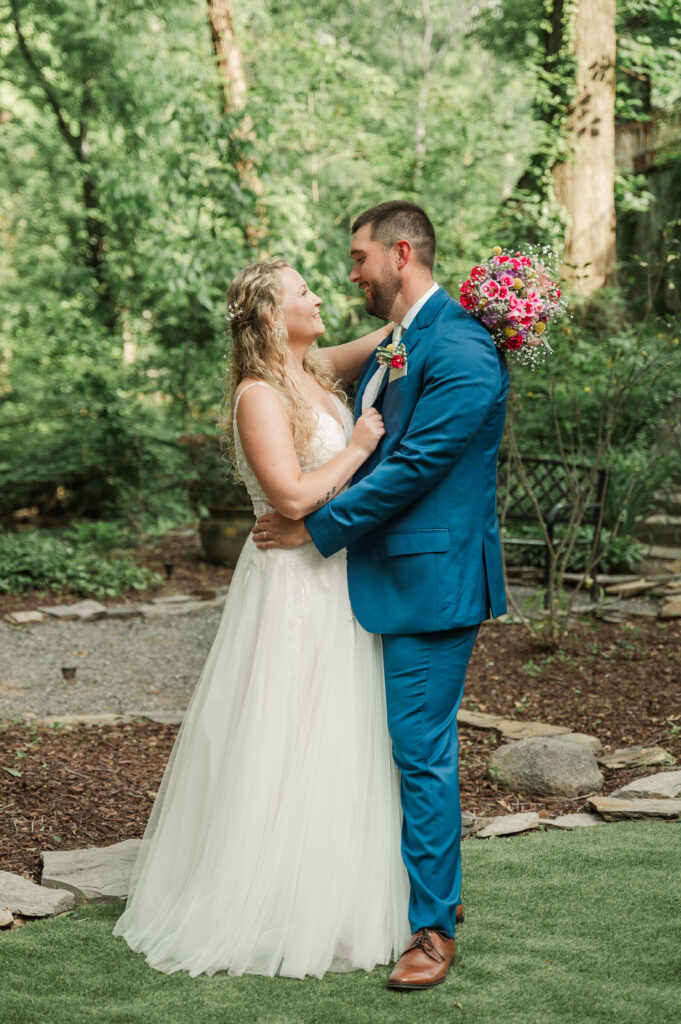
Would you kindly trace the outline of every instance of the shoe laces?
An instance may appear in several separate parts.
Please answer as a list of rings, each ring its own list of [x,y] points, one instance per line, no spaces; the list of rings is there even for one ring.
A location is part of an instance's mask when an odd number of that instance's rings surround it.
[[[438,950],[435,946],[430,936],[430,930],[427,928],[422,928],[416,933],[413,941],[405,952],[409,952],[416,949],[420,949],[427,956],[434,961],[440,963],[444,962],[445,958]]]

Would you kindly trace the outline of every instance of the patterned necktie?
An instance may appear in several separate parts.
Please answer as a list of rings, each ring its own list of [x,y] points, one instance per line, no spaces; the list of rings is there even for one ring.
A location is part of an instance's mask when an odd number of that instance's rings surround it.
[[[381,364],[368,382],[362,397],[362,413],[364,413],[375,401],[388,368],[385,364]],[[397,347],[404,333],[405,329],[401,323],[397,323],[393,329],[391,342]]]

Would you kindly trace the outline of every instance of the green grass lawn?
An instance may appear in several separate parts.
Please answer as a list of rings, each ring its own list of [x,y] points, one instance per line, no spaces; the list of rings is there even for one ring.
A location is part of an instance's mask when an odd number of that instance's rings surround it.
[[[576,830],[572,833],[549,832],[517,838],[464,842],[464,864],[466,921],[457,934],[457,964],[444,985],[423,993],[396,993],[384,989],[388,968],[302,981],[254,977],[162,975],[110,933],[123,905],[87,906],[61,918],[34,922],[0,936],[0,1020],[5,1024],[205,1024],[222,1021],[231,1024],[439,1024],[472,1021],[488,1024],[550,1024],[569,1021],[611,1024],[677,1024],[681,1019],[681,824],[629,823]]]

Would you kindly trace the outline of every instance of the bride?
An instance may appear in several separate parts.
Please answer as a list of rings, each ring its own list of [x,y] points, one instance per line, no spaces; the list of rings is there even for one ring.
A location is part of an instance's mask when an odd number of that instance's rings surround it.
[[[325,560],[311,543],[295,549],[258,550],[249,536],[235,569],[220,626],[173,747],[134,867],[126,908],[113,930],[160,972],[256,974],[321,977],[326,971],[368,970],[397,958],[409,937],[407,876],[401,860],[399,790],[388,738],[380,638],[362,630],[349,604],[344,550]],[[364,362],[388,332],[384,328],[349,344],[317,350],[315,341],[324,331],[319,299],[285,261],[271,260],[249,266],[233,280],[228,297],[233,342],[228,433],[238,470],[249,491],[256,517],[275,507],[289,518],[302,518],[341,491],[385,433],[379,412],[370,409],[356,424],[342,397],[342,384],[356,379]]]

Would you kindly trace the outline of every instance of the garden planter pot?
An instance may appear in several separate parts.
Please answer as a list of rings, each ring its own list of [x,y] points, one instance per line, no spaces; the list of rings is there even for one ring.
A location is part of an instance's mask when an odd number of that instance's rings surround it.
[[[200,521],[200,538],[206,560],[215,564],[227,564],[235,566],[242,548],[254,524],[254,515],[251,506],[215,507],[208,508],[208,516]]]

